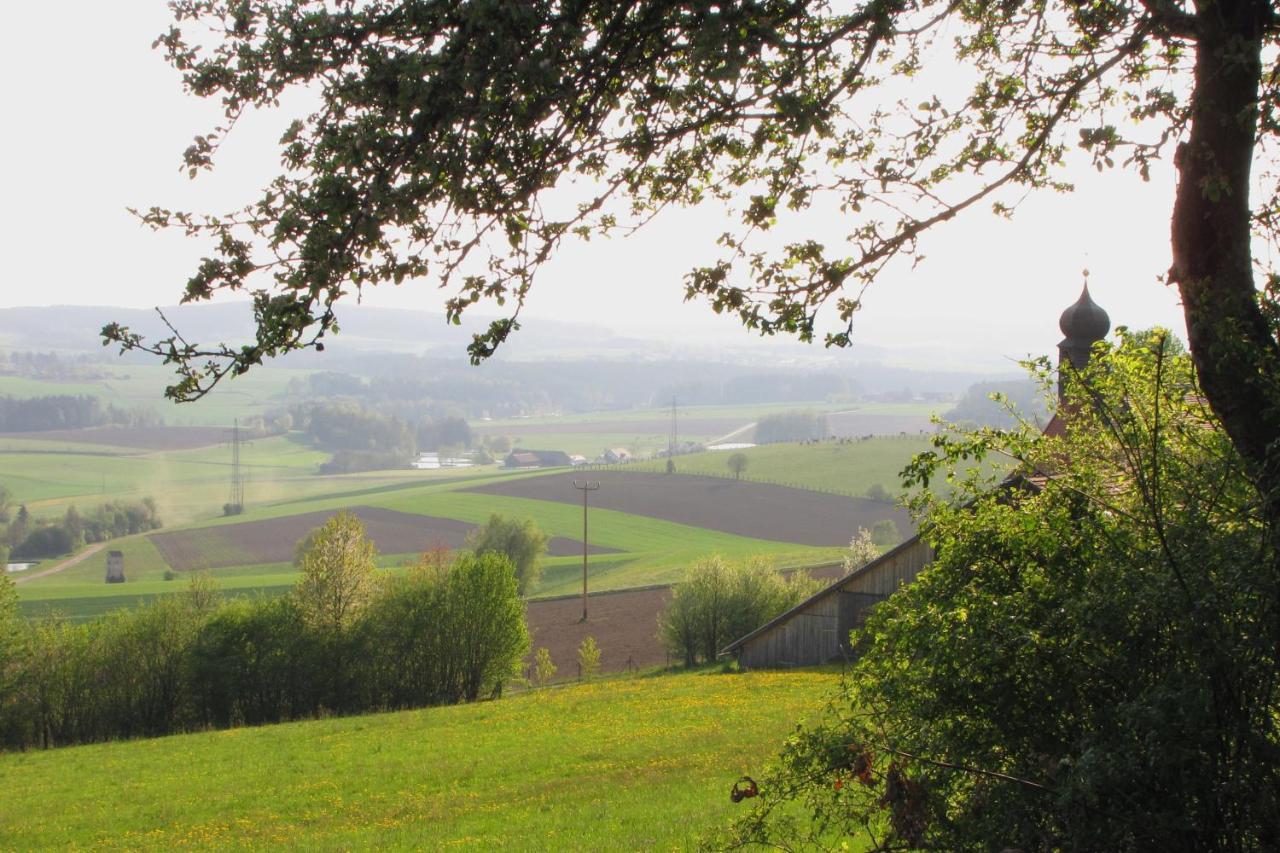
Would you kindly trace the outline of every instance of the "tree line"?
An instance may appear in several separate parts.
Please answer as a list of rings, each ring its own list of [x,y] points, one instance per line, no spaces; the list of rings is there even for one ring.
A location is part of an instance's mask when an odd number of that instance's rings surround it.
[[[512,564],[499,554],[427,555],[401,577],[382,577],[375,572],[373,550],[358,519],[343,512],[322,527],[302,561],[303,576],[291,594],[277,598],[222,600],[209,575],[193,575],[188,590],[76,625],[53,614],[28,623],[18,617],[12,581],[0,579],[0,745],[15,749],[61,745],[343,714],[471,701],[493,694],[516,673],[530,643]]]
[[[830,434],[826,417],[823,413],[808,411],[789,411],[762,416],[757,422],[755,430],[755,443],[760,444],[806,441],[821,439]]]
[[[332,453],[332,458],[321,466],[321,473],[345,473],[366,470],[405,467],[420,450],[448,450],[460,452],[470,447],[473,439],[471,429],[465,419],[455,415],[421,418],[414,423],[393,414],[384,414],[349,400],[294,405],[288,413],[290,426],[303,430],[316,448]]]
[[[150,496],[134,501],[120,499],[105,502],[86,514],[73,506],[69,507],[60,519],[34,519],[24,503],[13,511],[10,492],[0,485],[0,557],[28,560],[55,557],[70,553],[88,544],[157,529],[163,526],[155,502]]]
[[[164,419],[153,410],[142,408],[124,408],[109,404],[104,405],[98,397],[86,395],[54,395],[25,398],[2,395],[0,399],[0,432],[24,432],[109,426],[130,427],[151,427],[163,425]]]

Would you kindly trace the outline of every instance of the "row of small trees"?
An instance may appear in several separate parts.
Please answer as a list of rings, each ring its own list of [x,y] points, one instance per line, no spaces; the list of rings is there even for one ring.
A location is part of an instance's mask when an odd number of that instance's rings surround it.
[[[53,616],[28,623],[18,619],[11,581],[0,580],[0,744],[12,748],[55,745],[305,718],[327,713],[352,713],[476,700],[495,691],[517,673],[530,641],[511,563],[500,554],[429,554],[402,576],[384,579],[375,572],[374,552],[357,517],[341,512],[320,529],[302,560],[303,577],[290,595],[274,599],[221,601],[209,578],[196,575],[187,591],[78,625]]]
[[[152,497],[145,497],[138,501],[115,500],[104,503],[91,512],[83,514],[74,506],[69,507],[61,519],[32,519],[25,505],[19,507],[8,527],[6,537],[11,549],[11,556],[21,559],[36,559],[59,556],[73,552],[86,544],[154,530],[162,526],[157,507]]]

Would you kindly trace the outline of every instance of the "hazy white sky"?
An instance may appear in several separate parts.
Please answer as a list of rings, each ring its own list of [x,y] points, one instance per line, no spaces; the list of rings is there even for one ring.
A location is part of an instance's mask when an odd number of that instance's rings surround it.
[[[276,167],[279,118],[255,117],[238,128],[214,172],[191,183],[178,169],[182,149],[217,120],[216,106],[184,97],[178,78],[149,44],[169,23],[164,0],[107,3],[72,0],[58,3],[24,3],[6,9],[7,46],[0,58],[5,124],[0,146],[5,201],[1,215],[5,268],[0,307],[53,304],[105,304],[138,307],[173,304],[204,246],[175,234],[155,234],[139,226],[125,207],[161,206],[216,211],[250,201]],[[1052,351],[1058,340],[1057,315],[1079,295],[1082,267],[1090,268],[1092,294],[1118,325],[1166,325],[1184,334],[1176,292],[1156,281],[1169,263],[1168,226],[1174,186],[1172,169],[1162,168],[1146,184],[1131,172],[1080,170],[1073,195],[1043,194],[1027,199],[1011,223],[977,211],[925,238],[926,260],[914,270],[896,269],[868,292],[855,336],[869,345],[937,347],[982,362]],[[712,257],[712,241],[724,228],[716,210],[673,211],[636,237],[570,247],[549,267],[534,289],[525,315],[528,325],[542,318],[597,322],[630,332],[657,327],[686,336],[746,335],[702,305],[683,303],[682,276],[689,268]],[[428,283],[369,292],[368,304],[435,310],[445,297]],[[816,239],[838,240],[839,222],[814,214],[811,230]]]

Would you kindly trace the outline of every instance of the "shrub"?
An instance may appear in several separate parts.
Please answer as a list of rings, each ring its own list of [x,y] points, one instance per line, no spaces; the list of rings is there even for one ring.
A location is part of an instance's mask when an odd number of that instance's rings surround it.
[[[327,657],[334,640],[311,629],[296,601],[286,596],[262,601],[237,600],[223,607],[204,625],[190,652],[189,670],[201,723],[218,727],[271,723],[313,715],[337,704]]]
[[[848,550],[843,561],[843,573],[848,574],[868,564],[880,556],[882,550],[873,540],[872,533],[864,528],[859,528],[857,534],[851,539]]]
[[[874,523],[871,530],[872,541],[881,548],[887,548],[898,544],[903,540],[895,522],[891,519],[884,519]]]
[[[535,654],[534,667],[533,672],[534,676],[533,681],[536,687],[544,687],[548,685],[555,674],[557,669],[547,648],[541,646]]]
[[[484,525],[473,531],[468,538],[469,547],[477,554],[492,552],[504,555],[514,565],[520,595],[528,595],[537,587],[542,571],[542,557],[546,553],[548,538],[531,519],[518,520],[493,513]]]
[[[331,517],[326,523],[303,540],[299,563],[302,576],[297,583],[294,592],[304,616],[315,625],[333,631],[338,631],[350,625],[359,614],[373,592],[377,550],[367,537],[364,525],[356,514],[344,510]]]
[[[687,573],[685,579],[674,587],[672,600],[659,618],[660,635],[671,654],[680,657],[688,667],[700,660],[713,661],[724,646],[760,626],[810,595],[816,588],[816,583],[799,572],[788,579],[767,561],[757,559],[742,565],[730,565],[717,556],[699,561]]]
[[[598,675],[600,667],[600,651],[593,636],[588,636],[583,639],[578,649],[579,674],[582,681],[591,681]]]
[[[1191,360],[1160,344],[1122,336],[1119,348],[1098,347],[1082,378],[1066,375],[1068,428],[1063,437],[1045,437],[1029,424],[1015,431],[939,436],[935,452],[912,463],[913,477],[925,486],[938,472],[998,451],[1018,461],[1018,478],[995,490],[971,473],[953,504],[927,496],[929,538],[938,556],[917,580],[878,606],[856,641],[862,651],[834,715],[789,740],[780,775],[761,784],[762,805],[740,823],[730,844],[803,848],[874,827],[883,849],[1266,850],[1280,844],[1280,717],[1280,629],[1275,536],[1259,510],[1262,498],[1218,421],[1201,401]],[[776,820],[793,797],[807,804],[811,822]]]
[[[390,582],[384,592],[370,605],[362,626],[367,633],[371,659],[373,686],[379,704],[392,708],[475,700],[484,694],[500,691],[502,683],[516,675],[529,646],[524,605],[517,591],[513,567],[505,557],[490,552],[478,555],[464,554],[450,564],[428,557],[406,575]]]

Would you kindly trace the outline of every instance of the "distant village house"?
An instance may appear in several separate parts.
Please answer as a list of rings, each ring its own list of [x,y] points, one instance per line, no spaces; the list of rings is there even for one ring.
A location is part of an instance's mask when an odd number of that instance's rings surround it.
[[[515,449],[508,454],[504,461],[505,468],[524,469],[570,466],[572,461],[568,454],[562,451],[531,450]]]

